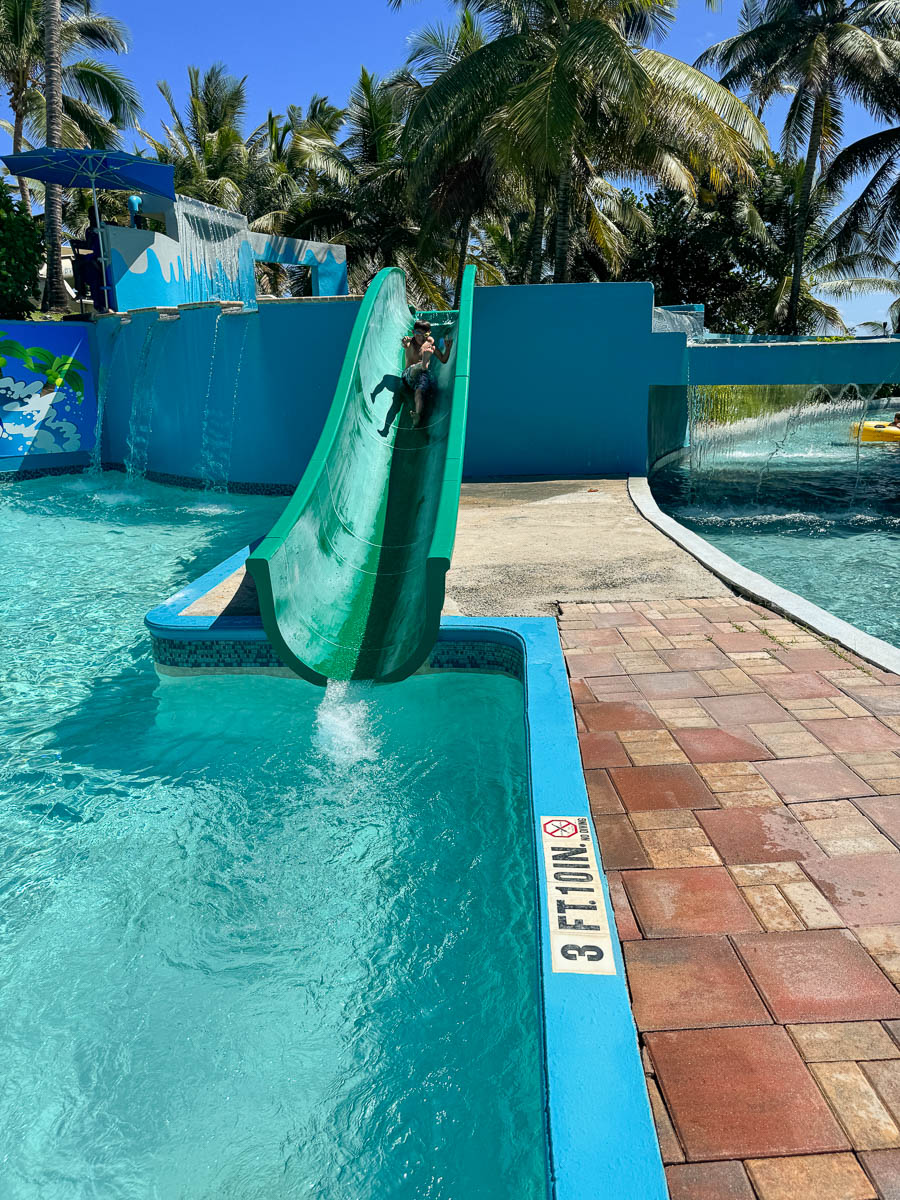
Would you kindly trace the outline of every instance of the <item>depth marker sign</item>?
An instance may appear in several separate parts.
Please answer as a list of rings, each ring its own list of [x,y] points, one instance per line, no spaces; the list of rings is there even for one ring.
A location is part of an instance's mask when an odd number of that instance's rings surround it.
[[[542,845],[546,875],[552,971],[556,972],[615,975],[616,971],[609,924],[598,866],[587,817],[541,816]]]

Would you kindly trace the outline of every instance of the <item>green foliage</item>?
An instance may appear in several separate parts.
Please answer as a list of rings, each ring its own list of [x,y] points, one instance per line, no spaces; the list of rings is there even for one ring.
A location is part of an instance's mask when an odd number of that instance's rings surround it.
[[[67,384],[74,393],[79,404],[84,401],[84,378],[80,373],[87,369],[85,365],[70,355],[57,356],[50,351],[38,346],[26,347],[16,340],[8,337],[0,330],[0,369],[5,367],[9,358],[14,358],[22,362],[25,367],[44,379],[43,394]]]
[[[763,321],[765,300],[764,292],[768,277],[764,249],[749,230],[740,204],[736,196],[717,197],[704,192],[697,201],[666,188],[647,196],[641,205],[653,225],[633,238],[619,277],[623,280],[653,282],[656,305],[704,303],[707,328],[719,333],[749,333]]]
[[[25,210],[23,204],[14,202],[6,186],[0,184],[0,316],[9,319],[26,319],[32,311],[31,297],[39,288],[39,271],[43,261],[43,238],[40,226]],[[5,347],[0,342],[0,352]]]
[[[817,164],[825,168],[840,146],[845,101],[856,102],[881,119],[895,116],[900,98],[897,82],[900,71],[900,5],[894,0],[871,4],[855,0],[743,0],[738,34],[709,48],[699,62],[720,67],[725,88],[747,91],[761,113],[774,97],[791,95],[780,143],[783,155],[790,158],[803,155],[793,207],[791,268],[784,279],[787,291],[782,324],[787,332],[796,333],[802,330],[804,301],[802,292],[806,246],[813,224]]]
[[[31,347],[26,352],[25,365],[45,380],[44,391],[56,390],[65,384],[71,387],[76,397],[80,405],[84,398],[84,379],[79,373],[87,368],[71,355],[56,356],[51,351],[38,347]]]
[[[707,328],[718,333],[823,334],[832,331],[845,335],[848,331],[829,297],[842,298],[855,293],[898,289],[897,271],[889,259],[868,245],[841,251],[830,219],[836,198],[824,179],[815,183],[806,202],[807,226],[796,322],[791,321],[789,302],[791,290],[796,203],[803,181],[804,161],[757,160],[754,181],[722,196],[702,187],[694,200],[667,189],[646,196],[641,205],[649,220],[649,227],[634,236],[619,278],[653,282],[657,304],[705,303]]]

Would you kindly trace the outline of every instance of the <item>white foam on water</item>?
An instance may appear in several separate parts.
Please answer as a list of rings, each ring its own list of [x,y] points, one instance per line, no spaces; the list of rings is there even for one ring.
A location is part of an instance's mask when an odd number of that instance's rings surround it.
[[[234,514],[237,510],[235,506],[221,503],[197,503],[199,504],[187,505],[180,507],[179,511],[191,514],[214,516],[229,514]]]
[[[99,502],[111,506],[133,506],[141,503],[143,498],[141,494],[135,492],[123,491],[98,491],[94,498]]]
[[[324,696],[317,709],[314,742],[318,752],[339,766],[352,766],[359,763],[376,761],[379,755],[380,742],[373,729],[370,705],[362,699],[353,699],[355,690],[352,683],[332,680],[327,683]]]

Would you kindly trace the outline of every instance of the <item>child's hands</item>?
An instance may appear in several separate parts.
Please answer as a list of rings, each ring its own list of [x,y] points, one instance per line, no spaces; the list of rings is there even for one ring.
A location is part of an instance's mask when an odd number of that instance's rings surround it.
[[[412,343],[412,338],[408,336],[401,337],[401,345],[405,348],[409,348]]]
[[[453,344],[453,339],[449,337],[445,339],[445,347],[448,352],[451,349]]]

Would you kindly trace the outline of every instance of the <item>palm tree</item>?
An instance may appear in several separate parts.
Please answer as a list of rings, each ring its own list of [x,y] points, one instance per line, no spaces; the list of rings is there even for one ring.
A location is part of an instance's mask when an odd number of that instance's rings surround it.
[[[406,270],[410,294],[420,308],[446,308],[456,264],[452,234],[433,220],[427,206],[416,204],[410,182],[410,163],[402,152],[403,116],[407,101],[392,81],[377,77],[363,68],[345,109],[342,140],[327,155],[323,150],[315,187],[305,186],[298,194],[279,231],[295,237],[341,242],[347,245],[350,285],[352,291],[363,291],[377,271],[386,266],[399,266]]]
[[[438,234],[451,229],[455,244],[453,255],[456,263],[451,304],[458,308],[465,266],[469,260],[474,221],[502,220],[504,213],[521,206],[524,196],[514,170],[500,160],[497,142],[486,129],[471,129],[472,139],[462,142],[452,135],[442,144],[431,143],[428,153],[420,153],[413,127],[408,122],[401,141],[401,152],[410,162],[411,205],[424,214],[425,228]],[[390,87],[403,101],[408,117],[422,102],[433,82],[483,47],[486,39],[482,26],[466,8],[455,26],[432,25],[412,36],[405,68],[390,80]]]
[[[889,292],[897,294],[900,284],[896,265],[872,245],[863,241],[844,249],[831,218],[836,197],[826,177],[815,179],[808,196],[808,218],[796,315],[792,322],[789,305],[797,272],[794,257],[794,226],[798,195],[802,189],[806,166],[804,158],[789,162],[779,161],[765,175],[765,181],[755,201],[764,230],[760,243],[761,255],[770,283],[766,297],[763,317],[756,331],[780,333],[822,333],[836,330],[844,335],[849,331],[833,302],[856,295]]]
[[[484,13],[494,36],[435,80],[410,118],[411,132],[420,139],[419,154],[428,155],[443,141],[462,143],[486,123],[503,132],[535,179],[535,243],[545,215],[544,195],[552,194],[554,211],[554,277],[558,283],[569,279],[572,219],[580,163],[605,162],[617,170],[624,151],[627,166],[653,181],[657,170],[669,170],[679,155],[678,141],[684,143],[680,173],[684,186],[691,188],[694,168],[715,164],[722,183],[747,174],[750,149],[768,148],[764,129],[748,108],[731,93],[698,70],[639,43],[664,27],[672,12],[667,0],[646,0],[639,6],[628,0],[471,0],[472,11]],[[653,114],[665,113],[667,105],[674,108],[668,131],[677,145],[656,147]]]
[[[124,75],[109,64],[90,56],[90,52],[123,53],[128,49],[127,31],[119,21],[94,11],[91,0],[63,0],[53,9],[59,11],[60,22],[58,38],[61,59],[62,99],[61,145],[109,148],[120,144],[120,129],[132,127],[141,110],[136,89]],[[0,7],[0,83],[7,94],[14,121],[0,124],[11,136],[14,154],[33,144],[48,144],[46,122],[43,0],[4,0]],[[26,179],[18,179],[20,192],[27,211],[31,212],[31,199]]]
[[[169,109],[171,120],[163,123],[164,140],[159,140],[142,131],[159,161],[174,165],[175,188],[178,193],[234,211],[241,209],[243,187],[249,156],[240,127],[246,108],[246,79],[233,76],[222,63],[215,63],[203,73],[196,65],[188,68],[189,92],[185,115],[179,113],[171,86],[164,80],[157,85]]]
[[[885,254],[895,253],[900,234],[900,127],[893,126],[860,139],[841,151],[830,165],[827,175],[829,185],[837,191],[855,177],[864,173],[871,176],[859,195],[835,221],[834,226],[840,244],[844,247],[852,246],[863,239]]]
[[[789,333],[797,333],[807,236],[810,229],[813,189],[817,166],[825,166],[839,146],[844,100],[850,99],[880,117],[897,105],[900,44],[897,40],[900,10],[897,0],[869,3],[864,0],[764,0],[744,0],[739,34],[711,47],[698,61],[698,65],[713,64],[722,71],[721,82],[726,87],[747,90],[762,110],[775,94],[793,93],[782,135],[782,153],[792,158],[805,146],[804,168],[796,198],[793,222],[791,277],[784,324]]]
[[[60,0],[43,0],[47,146],[59,147],[61,143],[62,117],[61,45],[60,41],[61,27]],[[45,188],[45,222],[46,278],[42,308],[60,312],[67,306],[67,296],[63,280],[61,254],[61,234],[62,202],[61,189],[58,184],[48,183]]]

